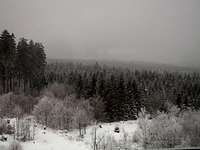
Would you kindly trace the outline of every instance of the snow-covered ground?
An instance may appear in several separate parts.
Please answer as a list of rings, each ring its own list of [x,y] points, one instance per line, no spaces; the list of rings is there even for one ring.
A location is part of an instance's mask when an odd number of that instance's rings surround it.
[[[22,143],[22,145],[24,148],[24,150],[67,150],[65,149],[72,150],[88,150],[88,148],[84,143],[80,141],[81,142],[75,141],[71,141],[64,137],[60,135],[54,131],[50,129],[47,129],[44,135],[44,130],[40,128],[37,128],[36,132],[36,136],[34,141],[33,141]]]
[[[137,145],[132,143],[133,136],[135,133],[138,127],[138,125],[137,121],[120,121],[122,122],[104,123],[95,125],[87,127],[86,134],[83,139],[80,140],[85,143],[91,149],[93,142],[94,136],[94,132],[96,128],[96,136],[97,140],[96,141],[97,143],[101,141],[102,143],[103,141],[104,140],[111,140],[111,139],[119,143],[121,142],[123,143],[126,137],[127,143],[130,142],[132,142],[128,144],[133,144],[134,147],[138,147]],[[79,136],[79,131],[77,130],[72,131],[74,132],[70,132],[66,134],[61,134],[64,136],[65,135],[67,138],[72,140],[72,141],[81,139],[77,136]],[[114,132],[115,128],[115,127],[119,127],[120,132],[118,133]]]
[[[72,141],[61,135],[60,135],[55,131],[47,128],[47,129],[45,132],[41,127],[37,127],[36,130],[35,140],[33,141],[21,142],[21,146],[22,145],[24,150],[67,150],[89,150],[89,148],[84,142],[78,141]],[[12,137],[9,137],[7,142],[0,142],[0,149],[1,147],[1,146],[6,147],[10,144],[13,139]]]
[[[104,137],[111,136],[114,140],[119,141],[124,139],[124,136],[128,136],[128,138],[131,138],[136,130],[138,126],[136,121],[122,121],[120,122],[108,123],[100,124],[96,126],[96,130],[97,137],[101,138]],[[90,141],[92,139],[91,136],[92,135],[94,134],[94,128],[95,126],[92,126],[87,129],[87,134],[85,136],[84,140],[86,141]],[[119,127],[119,133],[114,132],[115,128],[115,127]],[[101,125],[101,128],[98,126]]]
[[[87,131],[85,136],[83,137],[85,138],[79,138],[79,134],[78,130],[71,131],[67,133],[60,133],[59,131],[50,129],[45,130],[45,135],[43,128],[39,125],[36,129],[35,141],[21,142],[21,143],[24,149],[25,150],[77,150],[90,150],[92,147],[92,138],[94,134],[94,128],[96,128],[97,137],[100,139],[101,138],[109,136],[114,138],[117,142],[123,139],[125,134],[127,134],[130,139],[134,133],[137,129],[137,122],[135,121],[127,121],[125,122],[107,123],[101,124],[102,128],[99,127],[99,125],[87,127]],[[1,147],[2,146],[8,146],[10,142],[14,138],[10,137],[9,136],[8,142],[0,142],[0,149]],[[120,131],[120,133],[118,133],[114,132],[115,127],[119,127]]]

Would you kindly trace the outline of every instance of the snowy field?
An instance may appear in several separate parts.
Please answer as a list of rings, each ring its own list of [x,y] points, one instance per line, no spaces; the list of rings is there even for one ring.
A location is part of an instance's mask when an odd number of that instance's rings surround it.
[[[124,139],[124,136],[127,136],[127,138],[131,139],[134,133],[137,129],[137,122],[135,121],[125,121],[127,122],[120,121],[122,122],[107,123],[101,124],[100,123],[101,127],[100,129],[99,125],[95,126],[92,126],[87,129],[87,133],[84,138],[84,141],[90,143],[92,143],[92,137],[94,133],[94,129],[96,126],[96,131],[97,137],[98,139],[107,138],[111,138],[118,142]],[[119,133],[115,132],[114,133],[115,127],[119,127]]]
[[[38,126],[36,129],[35,141],[21,142],[21,143],[24,149],[25,150],[77,150],[88,150],[92,149],[92,145],[93,141],[92,140],[94,135],[94,131],[95,127],[96,129],[97,138],[101,139],[102,138],[111,137],[117,141],[123,140],[125,133],[130,139],[134,133],[137,129],[137,122],[135,121],[128,121],[124,122],[108,123],[101,124],[101,128],[99,125],[87,127],[86,134],[83,138],[79,138],[79,131],[77,130],[71,131],[67,133],[62,133],[58,130],[53,130],[48,128],[44,131],[42,126]],[[8,141],[6,142],[0,142],[0,149],[3,150],[5,146],[6,148],[13,139],[13,137],[8,137]],[[119,127],[120,131],[119,133],[114,132],[115,127]]]

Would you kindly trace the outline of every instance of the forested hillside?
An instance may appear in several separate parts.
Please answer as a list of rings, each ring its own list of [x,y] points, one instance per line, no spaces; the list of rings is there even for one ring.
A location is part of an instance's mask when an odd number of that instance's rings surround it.
[[[25,142],[22,145],[28,149],[34,148],[35,144],[26,143],[26,141],[32,140],[36,137],[36,141],[39,143],[38,148],[42,146],[58,148],[58,145],[52,145],[51,139],[46,138],[50,135],[56,138],[61,147],[65,147],[66,142],[70,142],[59,135],[51,131],[51,129],[59,130],[67,135],[73,134],[78,132],[78,138],[87,141],[87,144],[82,143],[84,149],[88,149],[85,145],[91,145],[93,150],[108,149],[117,146],[131,147],[135,144],[145,148],[166,148],[180,146],[199,146],[199,130],[200,88],[200,74],[189,69],[171,66],[155,65],[144,65],[132,64],[118,62],[113,64],[107,61],[103,62],[93,61],[83,61],[63,60],[47,61],[44,47],[41,43],[23,38],[17,40],[13,33],[4,30],[0,36],[0,129],[1,141],[4,142],[8,139],[3,134],[11,136],[16,140]],[[103,128],[101,123],[109,122],[103,130],[109,134],[110,138],[104,137],[99,138],[97,131]],[[7,118],[14,118],[16,125],[13,126],[7,123]],[[115,141],[113,137],[115,133],[122,136],[122,141]],[[125,128],[128,124],[128,120],[132,120],[129,131],[125,132]],[[21,147],[20,143],[15,141],[10,147]],[[108,128],[111,122],[116,126],[114,129]],[[48,145],[44,144],[42,138],[48,141]],[[77,147],[76,143],[71,145],[71,148]],[[122,120],[120,129],[118,122]],[[134,132],[129,132],[133,126]],[[46,127],[50,129],[46,134]],[[87,133],[89,127],[90,133]],[[41,132],[35,132],[36,129]],[[45,126],[42,130],[41,126]]]
[[[145,107],[148,112],[153,115],[158,111],[162,111],[167,112],[170,105],[175,105],[183,110],[189,108],[195,109],[196,110],[200,108],[200,77],[199,73],[183,72],[172,72],[162,70],[142,69],[131,69],[127,67],[120,67],[108,65],[96,62],[96,63],[85,64],[80,62],[66,61],[68,62],[52,62],[46,63],[46,56],[44,50],[44,46],[40,43],[22,38],[17,42],[14,35],[5,30],[2,33],[0,37],[0,66],[1,78],[0,90],[1,94],[13,92],[17,95],[19,95],[12,99],[20,99],[13,102],[21,107],[26,107],[22,104],[27,104],[30,110],[23,110],[27,113],[30,113],[37,102],[36,96],[40,96],[42,92],[53,84],[57,83],[57,90],[61,93],[61,97],[57,96],[58,98],[62,99],[66,96],[72,95],[79,99],[87,99],[94,108],[94,110],[99,110],[101,107],[102,115],[96,117],[97,120],[102,121],[114,121],[136,119],[141,109]],[[24,100],[20,98],[20,94],[24,94],[29,99]]]
[[[0,81],[1,79],[0,93],[7,93],[11,91],[20,92],[24,91],[23,92],[25,93],[31,90],[35,89],[39,90],[43,87],[39,87],[41,86],[40,82],[44,76],[44,72],[46,64],[46,55],[44,51],[44,47],[41,43],[37,42],[32,41],[34,40],[28,40],[24,38],[20,38],[18,42],[16,42],[15,36],[13,33],[11,34],[6,30],[5,30],[1,33],[0,40]]]
[[[125,120],[130,119],[134,119],[137,115],[139,110],[144,106],[152,115],[158,111],[167,111],[168,104],[173,104],[177,106],[182,109],[189,107],[195,109],[199,109],[200,105],[200,77],[198,73],[183,73],[175,72],[171,73],[163,71],[157,72],[159,71],[141,70],[137,70],[131,71],[125,68],[101,66],[97,63],[93,65],[87,65],[68,63],[53,63],[47,65],[46,74],[46,79],[48,83],[55,83],[53,82],[63,83],[67,89],[68,94],[74,94],[78,97],[88,98],[97,97],[101,98],[101,99],[105,105],[106,110],[105,111],[107,115],[109,121]]]

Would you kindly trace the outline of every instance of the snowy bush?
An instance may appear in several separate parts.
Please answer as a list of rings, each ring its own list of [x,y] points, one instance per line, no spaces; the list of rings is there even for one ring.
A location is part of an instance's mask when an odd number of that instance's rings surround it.
[[[1,119],[0,120],[0,135],[5,134],[14,134],[14,129],[11,125],[7,123],[7,120]]]
[[[56,103],[52,109],[50,113],[50,116],[51,120],[50,118],[49,123],[52,128],[63,129],[66,127],[67,127],[66,121],[69,120],[67,121],[71,120],[69,118],[69,114],[68,114],[66,109],[63,103],[64,102],[59,101],[57,102]]]
[[[65,99],[64,98],[66,95],[65,87],[64,84],[59,84],[55,82],[56,83],[50,84],[44,92],[46,96],[49,96],[61,99]]]
[[[146,112],[142,111],[142,112],[139,116],[138,120],[140,129],[138,130],[133,138],[133,141],[138,141],[142,144],[144,148],[167,148],[178,147],[189,146],[187,147],[194,146],[200,146],[199,144],[200,138],[200,121],[199,117],[200,115],[200,111],[198,112],[189,110],[182,112],[176,107],[174,106],[170,108],[168,113],[158,112],[157,116],[150,120],[148,118],[146,114]]]
[[[192,146],[200,146],[200,111],[195,111],[190,110],[183,112],[183,113],[181,117],[181,121],[180,122],[183,128],[184,138],[183,142],[184,142],[185,146],[187,143],[187,145]]]
[[[33,113],[36,118],[41,124],[48,125],[48,123],[51,119],[51,115],[50,112],[52,111],[55,101],[51,98],[45,96],[45,97],[42,98],[37,105],[35,105],[33,112]]]
[[[150,129],[149,130],[150,126],[150,121],[149,119],[150,115],[148,114],[147,113],[145,109],[141,109],[141,111],[138,116],[139,116],[138,118],[138,122],[139,128],[137,132],[136,132],[134,137],[132,138],[136,138],[132,140],[139,141],[140,141],[140,144],[141,142],[146,149],[146,145],[148,140],[148,132]]]
[[[89,100],[90,104],[93,109],[94,117],[94,119],[100,121],[104,121],[106,117],[105,108],[105,104],[101,98],[99,97],[93,97],[95,98],[90,98]]]
[[[75,97],[71,96],[66,97],[64,100],[61,100],[50,97],[45,96],[45,97],[41,99],[37,105],[35,107],[33,113],[36,117],[36,118],[40,123],[56,129],[68,129],[68,130],[76,128],[81,130],[83,128],[85,134],[85,129],[88,124],[90,124],[93,119],[93,109],[90,104],[89,100],[81,99],[76,99]],[[79,134],[82,135],[82,134],[83,133]]]
[[[26,141],[33,140],[34,136],[34,130],[33,132],[34,128],[33,130],[34,127],[32,122],[30,121],[32,120],[26,119],[19,119],[21,120],[17,120],[16,137],[17,140],[25,142]]]
[[[21,117],[25,114],[30,114],[32,112],[33,108],[33,106],[37,103],[37,99],[32,97],[33,96],[26,96],[22,94],[21,95],[17,95],[11,92],[0,96],[0,117],[7,117],[12,118],[17,117]]]
[[[124,123],[120,125],[121,124],[112,123],[114,124],[110,126],[110,125],[107,126],[106,124],[103,128],[103,129],[98,126],[100,125],[96,124],[95,127],[94,125],[90,133],[91,140],[89,144],[90,144],[93,150],[104,150],[121,149],[131,149],[132,144],[132,140],[131,133],[133,132],[130,132],[129,127],[127,127]],[[113,132],[116,126],[119,127],[120,131],[120,133]]]
[[[13,93],[6,93],[8,94],[1,95],[0,98],[0,113],[1,117],[6,117],[4,116],[8,117],[12,117],[13,114],[12,113],[13,107],[14,109],[14,104],[12,100],[13,96]]]
[[[0,119],[0,135],[1,135],[6,132],[7,128],[6,123],[6,121],[2,119]]]
[[[148,147],[157,148],[169,148],[174,147],[178,145],[181,145],[182,131],[182,127],[178,121],[178,118],[174,117],[170,117],[166,114],[162,113],[152,120],[148,130],[147,133],[147,141]]]

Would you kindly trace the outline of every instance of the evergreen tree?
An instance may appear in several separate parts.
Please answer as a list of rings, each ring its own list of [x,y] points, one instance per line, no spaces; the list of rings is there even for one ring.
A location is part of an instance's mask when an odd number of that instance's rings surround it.
[[[17,60],[16,58],[17,70],[19,71],[20,77],[24,78],[23,79],[23,81],[24,85],[23,83],[24,92],[26,92],[26,91],[28,80],[30,76],[32,71],[31,64],[30,59],[31,61],[31,56],[29,52],[29,48],[28,41],[27,39],[21,38],[19,42],[18,41],[17,50]],[[21,78],[19,79],[19,83],[20,85]]]
[[[76,92],[78,98],[80,98],[83,93],[83,84],[82,77],[79,73],[78,76],[76,80],[76,90],[77,94]]]
[[[13,84],[12,79],[14,75],[14,64],[16,51],[16,47],[15,38],[14,34],[10,34],[7,30],[4,30],[1,35],[0,38],[0,64],[1,78],[3,90],[3,93],[8,92],[13,89]]]
[[[45,84],[44,74],[46,63],[46,56],[45,54],[43,45],[39,43],[34,43],[31,39],[30,43],[29,41],[23,38],[18,42],[17,49],[17,58],[16,62],[17,66],[20,76],[22,76],[24,84],[24,92],[26,92],[26,89],[30,88],[40,90],[46,83]],[[21,80],[20,77],[19,80]],[[29,87],[27,86],[28,84],[29,86]]]
[[[126,101],[127,113],[125,117],[125,118],[130,119],[136,119],[137,112],[136,105],[136,101],[138,101],[134,98],[136,98],[135,96],[137,91],[134,90],[136,89],[135,86],[136,86],[134,81],[130,78],[129,77],[126,87]]]
[[[98,95],[102,97],[104,97],[105,93],[105,87],[106,89],[105,85],[105,81],[103,73],[100,73],[98,77],[97,81],[96,85],[97,84],[96,86],[97,90],[96,88],[97,92],[97,96]]]
[[[46,85],[46,82],[44,78],[44,73],[46,65],[46,56],[44,50],[44,46],[40,43],[35,43],[32,41],[29,42],[29,47],[30,55],[32,55],[31,58],[30,62],[31,62],[32,69],[30,81],[30,88],[31,88],[39,90],[45,85]]]

